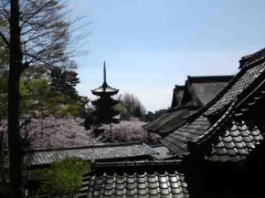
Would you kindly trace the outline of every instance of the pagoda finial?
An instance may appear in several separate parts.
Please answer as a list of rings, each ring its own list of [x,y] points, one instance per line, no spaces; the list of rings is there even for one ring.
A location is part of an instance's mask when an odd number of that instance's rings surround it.
[[[104,72],[103,70],[104,74],[103,73],[104,76],[104,85],[106,82],[106,64],[104,60]]]

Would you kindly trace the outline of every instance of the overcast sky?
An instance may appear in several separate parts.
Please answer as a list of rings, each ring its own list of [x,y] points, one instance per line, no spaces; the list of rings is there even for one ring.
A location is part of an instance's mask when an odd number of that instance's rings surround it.
[[[153,111],[170,106],[174,84],[183,84],[188,75],[214,75],[233,74],[237,71],[239,59],[243,56],[265,47],[265,27],[264,23],[265,15],[265,0],[135,0],[68,0],[69,8],[73,9],[73,14],[89,16],[88,20],[92,22],[88,27],[90,34],[87,42],[81,49],[89,52],[84,55],[76,58],[79,68],[79,75],[81,82],[78,86],[79,94],[92,97],[90,90],[102,85],[102,68],[104,59],[107,64],[107,80],[110,85],[119,89],[121,93],[127,92],[135,94],[147,109]]]

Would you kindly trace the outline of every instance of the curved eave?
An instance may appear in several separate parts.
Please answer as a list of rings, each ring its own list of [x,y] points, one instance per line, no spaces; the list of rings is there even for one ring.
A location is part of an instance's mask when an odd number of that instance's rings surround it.
[[[115,94],[116,94],[120,91],[117,89],[113,88],[109,86],[105,87],[103,86],[101,86],[97,88],[90,91],[95,95],[102,95],[103,93],[112,95]]]

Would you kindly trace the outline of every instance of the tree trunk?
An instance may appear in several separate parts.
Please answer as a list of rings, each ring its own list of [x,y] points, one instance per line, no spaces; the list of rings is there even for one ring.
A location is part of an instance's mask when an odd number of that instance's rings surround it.
[[[22,54],[20,40],[20,31],[19,22],[20,18],[19,9],[19,0],[10,0],[11,6],[10,29],[10,40],[9,47],[10,51],[9,64],[9,69],[8,92],[8,134],[9,156],[9,166],[10,186],[12,193],[11,197],[20,198],[24,196],[23,189],[23,150],[22,139],[20,135],[19,122],[20,98],[19,88],[19,84],[22,68]]]

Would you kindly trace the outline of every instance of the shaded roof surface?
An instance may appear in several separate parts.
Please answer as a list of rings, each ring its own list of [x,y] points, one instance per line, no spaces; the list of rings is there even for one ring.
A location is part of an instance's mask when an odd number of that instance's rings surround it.
[[[149,156],[155,153],[149,146],[143,143],[121,143],[117,144],[112,144],[92,146],[86,147],[82,147],[63,149],[36,150],[31,151],[27,154],[30,159],[30,165],[32,166],[45,165],[49,164],[58,160],[62,160],[68,157],[74,157],[92,161],[99,160],[108,159],[138,157],[145,156]]]
[[[187,117],[209,102],[212,99],[223,89],[232,78],[234,76],[228,75],[230,76],[188,76],[188,79],[185,84],[185,87],[180,86],[176,86],[173,93],[173,99],[172,104],[175,103],[177,104],[175,95],[178,95],[178,91],[184,91],[182,98],[182,102],[180,106],[176,106],[172,109],[147,125],[145,127],[148,131],[157,133],[164,136],[170,133],[184,123]]]
[[[184,175],[181,171],[176,170],[178,165],[177,162],[172,161],[170,162],[137,162],[129,163],[121,164],[123,163],[111,164],[105,166],[97,168],[97,173],[93,172],[89,174],[84,176],[84,183],[82,188],[77,197],[81,198],[82,197],[92,198],[101,197],[113,197],[150,198],[185,198],[189,197],[187,186]],[[116,167],[123,168],[123,171],[118,171]],[[99,169],[103,169],[99,175]],[[111,169],[105,168],[109,166]]]
[[[203,106],[206,104],[216,96],[228,83],[233,77],[234,76],[229,75],[225,76],[188,76],[188,78],[186,82],[186,86],[188,86],[188,91],[191,96],[192,100],[193,100],[199,103],[197,104]]]
[[[169,116],[170,114],[169,110],[168,112],[166,112],[151,122],[144,126],[145,128],[146,129],[152,131],[154,131],[154,129],[160,126],[160,122],[164,120],[163,119]]]
[[[173,112],[168,112],[159,117],[159,119],[157,119],[149,125],[145,126],[147,127],[145,128],[151,132],[153,131],[158,133],[161,134],[167,134],[169,133],[177,127],[182,124],[185,119],[185,117],[195,112],[196,111],[189,109],[191,108],[182,108],[182,109],[171,111]]]
[[[160,141],[178,156],[178,157],[182,157],[187,154],[189,153],[188,148],[188,142],[192,141],[195,138],[197,138],[201,136],[205,130],[207,130],[211,125],[209,121],[206,117],[202,116],[200,116],[195,120],[191,123],[187,122],[178,129]]]
[[[175,87],[173,91],[173,95],[172,99],[171,108],[173,108],[181,105],[181,104],[183,97],[185,86],[175,85]]]
[[[260,83],[265,84],[263,81],[265,78],[265,68],[264,59],[258,61],[243,68],[223,90],[221,93],[203,108],[188,119],[187,122],[163,139],[161,142],[180,157],[182,157],[190,152],[188,149],[188,142],[193,142],[198,145],[207,143],[212,144],[217,136],[218,138],[217,145],[212,145],[213,150],[222,144],[223,141],[231,138],[225,138],[225,133],[220,129],[224,126],[230,123],[233,116],[235,116],[238,112],[245,113],[247,109],[238,107],[245,101],[245,97],[253,97],[255,101],[262,97],[256,97],[253,91],[260,86]],[[234,144],[226,144],[229,146],[233,145],[233,150],[237,153],[234,155],[239,155],[240,153],[238,145]],[[227,160],[236,161],[233,156],[228,157],[230,153],[226,153],[225,159]],[[210,124],[210,117],[213,114],[218,117]],[[244,137],[244,130],[239,130],[240,134],[239,136]],[[214,159],[222,161],[222,159],[215,156],[215,158],[211,158],[212,161]],[[247,104],[248,106],[254,104],[253,101]],[[256,145],[255,139],[252,139],[252,143]],[[239,160],[244,159],[239,156]],[[240,117],[236,119],[240,121]],[[237,123],[240,125],[241,122]]]
[[[205,105],[216,96],[227,84],[227,82],[223,82],[217,83],[219,82],[213,83],[213,82],[211,83],[194,83],[192,86],[192,90],[196,92],[196,96],[197,96],[199,101],[200,101],[203,107]]]

